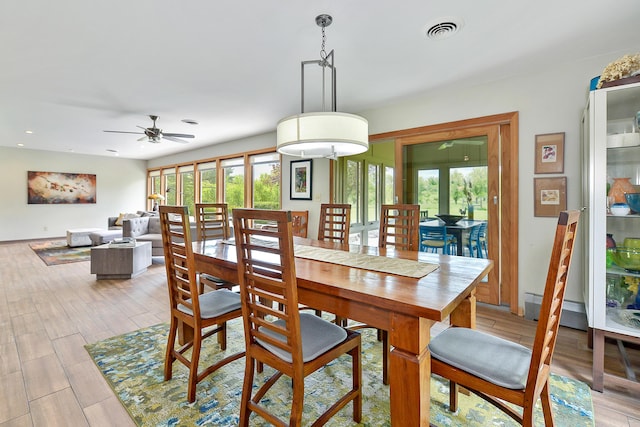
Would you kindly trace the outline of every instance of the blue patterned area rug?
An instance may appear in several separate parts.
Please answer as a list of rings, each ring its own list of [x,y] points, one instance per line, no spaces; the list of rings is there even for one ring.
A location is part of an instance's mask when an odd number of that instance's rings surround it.
[[[163,382],[163,364],[168,325],[162,324],[113,337],[85,347],[134,421],[140,426],[237,426],[245,359],[241,358],[223,367],[198,384],[195,404],[186,402],[186,384],[188,369],[178,362],[174,364],[173,380]],[[472,394],[468,396],[461,394],[459,411],[453,414],[448,411],[448,383],[433,377],[431,383],[431,423],[437,426],[516,426],[515,422],[486,402]],[[364,329],[363,333],[363,413],[362,426],[389,426],[389,388],[381,383],[381,345],[376,339],[375,330]],[[305,379],[305,406],[302,425],[309,425],[325,409],[334,402],[338,393],[348,389],[350,381],[350,357],[344,356]],[[556,426],[594,426],[593,411],[590,389],[585,383],[552,374],[551,388]],[[203,350],[201,365],[242,349],[244,342],[241,319],[229,322],[227,351],[221,353],[214,337]],[[291,391],[289,378],[282,377],[265,397],[272,410],[286,419],[290,407]],[[333,426],[353,425],[351,403],[327,424]],[[259,381],[264,382],[273,371],[266,366],[264,372],[255,378]],[[545,425],[538,403],[536,426]],[[261,425],[262,420],[252,415],[252,425]]]

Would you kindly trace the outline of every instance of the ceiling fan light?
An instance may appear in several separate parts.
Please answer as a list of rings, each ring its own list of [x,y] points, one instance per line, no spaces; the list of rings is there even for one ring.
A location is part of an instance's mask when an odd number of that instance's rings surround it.
[[[368,150],[368,121],[362,117],[357,115],[339,112],[312,112],[287,117],[279,121],[277,128],[277,137],[276,146],[279,153],[291,156],[304,157],[327,157],[331,158],[359,154]]]

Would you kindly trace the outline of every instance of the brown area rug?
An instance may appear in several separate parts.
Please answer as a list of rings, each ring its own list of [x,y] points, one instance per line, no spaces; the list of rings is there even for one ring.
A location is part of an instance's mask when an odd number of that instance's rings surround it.
[[[50,240],[48,241],[34,242],[29,245],[34,252],[49,266],[76,262],[89,261],[90,259],[90,247],[68,247],[66,240]]]

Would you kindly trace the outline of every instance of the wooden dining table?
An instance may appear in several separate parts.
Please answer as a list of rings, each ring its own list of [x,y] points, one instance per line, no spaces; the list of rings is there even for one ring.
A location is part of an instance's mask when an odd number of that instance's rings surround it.
[[[295,261],[299,303],[387,331],[391,348],[389,358],[390,412],[392,426],[429,426],[430,398],[430,354],[428,347],[431,327],[437,322],[449,320],[452,325],[474,328],[476,308],[475,290],[494,265],[491,260],[371,247],[324,242],[296,237],[293,244],[349,251],[354,253],[418,261],[438,265],[434,271],[421,278],[415,278],[298,257]],[[238,279],[236,247],[226,242],[216,240],[193,242],[196,270],[236,283]]]

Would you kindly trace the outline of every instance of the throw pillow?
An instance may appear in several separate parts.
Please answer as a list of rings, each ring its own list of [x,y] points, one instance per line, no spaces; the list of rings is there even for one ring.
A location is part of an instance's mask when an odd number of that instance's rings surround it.
[[[117,219],[116,218],[115,225],[117,226],[121,226],[123,225],[122,222],[124,218],[125,213],[120,213]]]
[[[133,213],[120,213],[115,223],[116,226],[121,226],[123,225],[122,222],[124,219],[128,219],[140,217],[140,215]]]

